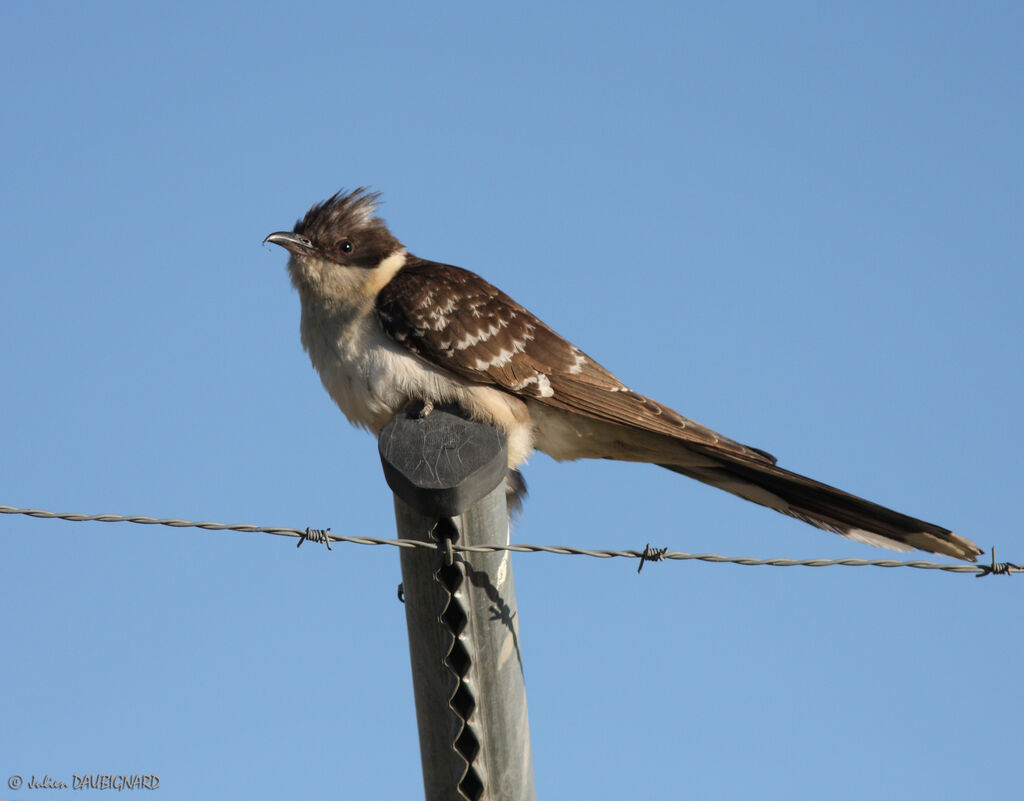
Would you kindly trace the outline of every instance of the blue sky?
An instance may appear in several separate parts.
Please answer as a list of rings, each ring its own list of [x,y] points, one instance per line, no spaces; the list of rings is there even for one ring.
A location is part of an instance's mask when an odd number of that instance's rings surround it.
[[[383,192],[383,215],[414,254],[471,268],[496,283],[639,390],[730,436],[776,453],[782,465],[959,531],[1004,559],[1024,563],[1020,531],[1022,350],[1022,8],[1018,3],[544,4],[228,4],[9,3],[0,14],[2,341],[0,504],[321,528],[352,535],[394,536],[393,510],[371,437],[350,427],[322,390],[298,342],[298,306],[279,251],[259,244],[339,188],[370,185]],[[538,795],[550,798],[957,798],[1012,794],[1023,753],[1020,619],[1023,579],[864,568],[782,569],[678,563],[655,565],[526,554],[514,558]],[[4,579],[0,775],[158,773],[158,798],[415,798],[422,792],[398,562],[394,549],[338,546],[331,552],[265,536],[0,517]],[[555,462],[537,455],[526,470],[532,493],[514,535],[519,542],[793,557],[888,557],[649,466]],[[4,791],[0,798],[32,799],[44,791]]]

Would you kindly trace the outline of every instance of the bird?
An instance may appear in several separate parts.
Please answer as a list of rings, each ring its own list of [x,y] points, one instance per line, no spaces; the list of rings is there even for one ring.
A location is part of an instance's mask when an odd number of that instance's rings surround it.
[[[429,414],[435,404],[451,404],[508,435],[508,491],[513,502],[526,490],[520,469],[535,449],[560,461],[593,458],[652,463],[817,527],[862,542],[901,551],[917,549],[973,562],[982,552],[975,543],[945,528],[911,517],[778,466],[771,453],[732,440],[627,387],[618,378],[499,289],[470,270],[413,256],[378,215],[379,193],[363,187],[350,191],[343,190],[312,206],[290,231],[271,232],[263,241],[283,247],[289,254],[287,269],[301,304],[300,340],[329,395],[351,423],[377,434],[396,413],[420,403],[419,414]]]

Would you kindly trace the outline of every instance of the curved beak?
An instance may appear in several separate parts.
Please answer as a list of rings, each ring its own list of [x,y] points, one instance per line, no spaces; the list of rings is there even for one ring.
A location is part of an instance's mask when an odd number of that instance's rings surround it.
[[[281,231],[269,234],[263,241],[263,246],[268,242],[279,245],[293,254],[306,254],[313,253],[315,249],[309,239],[294,233]]]

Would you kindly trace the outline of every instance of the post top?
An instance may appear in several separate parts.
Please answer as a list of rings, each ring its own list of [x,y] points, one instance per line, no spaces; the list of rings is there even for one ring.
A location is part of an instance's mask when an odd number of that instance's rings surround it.
[[[464,512],[492,491],[505,477],[507,470],[507,439],[504,433],[490,425],[469,419],[464,411],[454,406],[436,406],[425,418],[408,409],[399,412],[384,426],[378,440],[378,448],[386,480],[393,492],[422,514],[434,517],[452,517]]]

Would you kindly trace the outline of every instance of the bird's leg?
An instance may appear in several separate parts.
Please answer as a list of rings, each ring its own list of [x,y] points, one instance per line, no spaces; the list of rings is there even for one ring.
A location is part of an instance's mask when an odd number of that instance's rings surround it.
[[[418,419],[424,419],[433,411],[434,405],[432,401],[425,399],[412,399],[407,403],[406,408]]]

